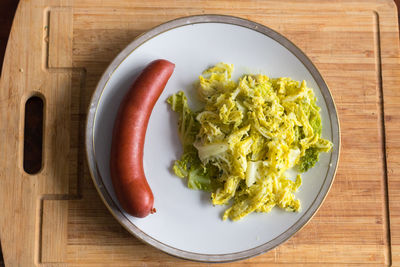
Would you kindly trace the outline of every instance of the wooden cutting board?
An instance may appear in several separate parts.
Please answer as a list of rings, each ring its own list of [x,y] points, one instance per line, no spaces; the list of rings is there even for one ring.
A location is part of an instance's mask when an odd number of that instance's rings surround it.
[[[95,190],[87,167],[83,142],[83,132],[89,100],[102,73],[114,57],[139,34],[161,23],[178,17],[199,14],[228,14],[256,21],[282,33],[303,50],[314,62],[328,83],[337,106],[341,125],[342,143],[339,167],[333,186],[325,202],[310,223],[286,243],[263,255],[229,265],[246,265],[263,266],[267,264],[336,265],[400,265],[400,168],[400,97],[399,36],[395,3],[391,1],[230,1],[226,0],[208,1],[74,0],[27,0],[21,2],[17,11],[7,48],[0,85],[0,237],[6,266],[62,266],[67,265],[116,266],[151,265],[174,266],[179,265],[190,266],[198,263],[177,259],[140,242],[121,227],[108,211]],[[33,95],[39,95],[44,102],[43,167],[36,175],[29,175],[23,170],[24,125],[25,101]]]

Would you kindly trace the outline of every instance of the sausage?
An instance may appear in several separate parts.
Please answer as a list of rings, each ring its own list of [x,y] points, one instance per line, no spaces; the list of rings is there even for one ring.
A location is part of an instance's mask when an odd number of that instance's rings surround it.
[[[150,187],[147,182],[144,172],[143,163],[143,153],[145,136],[149,119],[153,108],[156,102],[166,85],[175,68],[174,64],[166,60],[159,59],[152,62],[144,69],[134,82],[120,105],[113,130],[110,165],[111,176],[114,189],[117,197],[124,210],[133,216],[142,218],[156,211],[153,207],[154,197]]]

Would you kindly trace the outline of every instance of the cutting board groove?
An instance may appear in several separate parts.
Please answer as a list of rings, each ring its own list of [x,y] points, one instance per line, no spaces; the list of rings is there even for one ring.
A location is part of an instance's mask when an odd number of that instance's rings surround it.
[[[342,136],[341,156],[336,178],[328,197],[312,221],[286,243],[267,253],[232,265],[298,264],[303,265],[400,265],[400,123],[400,83],[398,26],[396,8],[393,2],[384,0],[351,1],[287,1],[284,5],[279,1],[171,1],[152,0],[148,1],[39,0],[35,1],[21,1],[15,17],[6,53],[0,84],[0,136],[3,145],[0,178],[0,236],[6,266],[57,265],[130,266],[135,265],[192,266],[198,263],[176,259],[140,242],[125,231],[111,215],[101,201],[92,183],[86,162],[83,141],[86,112],[91,95],[104,70],[116,55],[139,34],[159,24],[178,17],[199,14],[226,14],[253,20],[280,32],[291,40],[311,58],[327,81],[338,109]],[[33,94],[43,95],[44,103],[43,169],[35,175],[29,175],[22,170],[24,109],[20,106]]]
[[[380,28],[379,13],[373,10],[375,30],[374,31],[375,50],[376,74],[376,78],[378,86],[378,95],[379,101],[378,120],[380,124],[379,131],[380,129],[380,135],[382,139],[381,146],[382,152],[382,169],[383,173],[382,186],[382,202],[384,203],[383,212],[383,216],[386,220],[386,224],[384,226],[384,230],[385,238],[387,241],[387,245],[384,251],[385,258],[391,260],[391,250],[390,227],[389,206],[388,183],[387,167],[386,148],[385,144],[386,144],[384,112],[384,105],[382,77],[382,57],[380,39],[381,41],[380,32]]]

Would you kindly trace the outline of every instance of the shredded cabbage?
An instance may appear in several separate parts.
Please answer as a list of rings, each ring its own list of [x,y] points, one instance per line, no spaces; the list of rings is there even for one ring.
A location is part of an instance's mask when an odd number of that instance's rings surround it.
[[[293,182],[284,172],[293,167],[301,172],[305,172],[317,163],[320,152],[329,152],[332,146],[331,142],[320,137],[322,126],[319,111],[313,91],[307,87],[305,81],[300,82],[287,78],[270,78],[264,75],[243,75],[236,84],[232,79],[233,65],[220,63],[203,72],[199,79],[197,90],[200,101],[204,103],[204,107],[199,111],[194,112],[189,108],[185,94],[181,91],[169,97],[167,101],[180,116],[178,126],[179,136],[183,146],[183,154],[180,160],[174,161],[173,170],[180,178],[188,177],[188,188],[204,190],[211,192],[212,205],[232,205],[224,212],[223,219],[238,220],[253,212],[269,212],[276,206],[287,211],[299,211],[301,207],[300,202],[294,194],[301,185],[301,177],[299,173]]]

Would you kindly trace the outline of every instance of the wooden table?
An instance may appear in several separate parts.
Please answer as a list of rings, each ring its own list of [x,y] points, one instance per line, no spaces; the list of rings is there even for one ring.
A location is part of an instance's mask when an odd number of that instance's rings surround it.
[[[244,1],[238,2],[222,1],[103,1],[42,0],[21,2],[15,18],[0,83],[1,158],[0,175],[0,235],[6,264],[11,266],[54,265],[65,263],[69,265],[137,265],[141,264],[174,266],[178,264],[188,266],[195,263],[174,258],[144,244],[128,234],[111,216],[95,191],[86,166],[82,142],[87,104],[99,78],[108,64],[135,36],[158,24],[177,17],[195,14],[212,13],[228,14],[250,19],[268,26],[284,34],[304,51],[312,59],[327,81],[337,105],[342,129],[342,150],[338,172],[331,191],[322,207],[310,223],[286,243],[270,252],[236,264],[263,266],[268,263],[286,264],[335,265],[369,264],[376,265],[400,264],[400,179],[398,167],[400,163],[399,146],[399,47],[396,7],[392,1],[293,1]],[[43,169],[36,175],[27,175],[22,168],[24,102],[33,94],[41,94],[45,100],[45,120]]]

